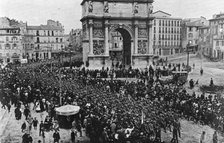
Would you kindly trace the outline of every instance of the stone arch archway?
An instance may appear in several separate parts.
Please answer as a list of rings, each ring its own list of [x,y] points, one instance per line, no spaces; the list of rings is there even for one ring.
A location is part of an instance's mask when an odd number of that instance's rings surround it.
[[[83,36],[82,42],[83,52],[83,62],[85,63],[89,62],[90,68],[96,68],[109,67],[113,65],[110,60],[110,48],[109,37],[112,31],[118,31],[124,37],[124,41],[125,49],[130,49],[125,51],[124,57],[129,55],[129,58],[123,63],[130,65],[134,68],[139,68],[146,67],[153,55],[153,23],[152,6],[153,0],[139,0],[135,2],[134,1],[120,0],[107,0],[103,1],[95,0],[84,0],[81,4],[83,10],[83,14],[81,20],[82,24]]]
[[[113,38],[112,40],[112,33],[115,32],[119,32],[122,37],[122,47],[116,47],[118,48],[122,48],[122,51],[116,50],[116,48],[113,49],[114,46],[112,46],[112,43],[111,45],[112,47],[110,47],[111,49],[110,48],[110,53],[114,53],[111,55],[120,55],[122,57],[121,61],[117,61],[117,62],[121,62],[123,65],[127,66],[131,66],[132,56],[132,52],[133,48],[132,47],[133,43],[132,45],[133,34],[129,28],[129,30],[124,26],[113,26],[110,30],[109,34],[110,36],[109,41],[112,42]]]

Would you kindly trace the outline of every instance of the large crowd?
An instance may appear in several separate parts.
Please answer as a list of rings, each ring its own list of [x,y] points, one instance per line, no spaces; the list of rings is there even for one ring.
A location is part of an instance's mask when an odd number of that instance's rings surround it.
[[[47,123],[48,130],[55,130],[54,137],[54,142],[59,142],[60,136],[57,129],[50,126],[57,126],[57,118],[55,108],[56,107],[68,104],[73,104],[81,107],[78,118],[74,125],[76,130],[81,133],[81,129],[85,128],[86,134],[90,139],[91,143],[122,143],[128,141],[132,143],[140,143],[153,142],[158,143],[162,142],[161,133],[162,129],[165,132],[169,131],[173,133],[173,137],[171,142],[178,142],[178,137],[181,137],[180,130],[181,130],[180,119],[183,118],[199,123],[209,125],[217,129],[222,130],[224,125],[223,121],[224,109],[224,99],[217,95],[213,97],[210,95],[206,98],[204,93],[198,96],[195,94],[191,95],[187,93],[185,89],[181,86],[170,83],[165,84],[158,81],[162,73],[165,69],[175,70],[176,66],[169,65],[162,70],[151,66],[143,70],[133,69],[116,69],[112,70],[108,69],[96,70],[92,71],[84,68],[78,69],[61,69],[56,66],[50,67],[46,65],[41,65],[37,67],[19,68],[2,70],[4,77],[4,82],[5,88],[1,99],[2,107],[10,110],[11,105],[16,107],[15,111],[16,119],[20,120],[22,115],[21,108],[23,105],[26,107],[23,111],[27,121],[34,123],[30,116],[30,103],[33,103],[36,111],[39,112],[47,111],[49,116],[45,120],[40,127],[40,135],[44,134],[42,126]],[[27,133],[24,137],[24,143],[30,143],[32,138]],[[117,79],[123,77],[136,78],[136,81],[121,80]]]

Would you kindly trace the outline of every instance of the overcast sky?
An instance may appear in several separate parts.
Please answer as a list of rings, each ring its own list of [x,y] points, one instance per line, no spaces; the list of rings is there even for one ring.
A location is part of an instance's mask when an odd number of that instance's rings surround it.
[[[51,19],[60,21],[65,27],[65,33],[68,33],[72,29],[81,28],[81,24],[80,20],[81,16],[81,8],[80,4],[82,0],[0,0],[0,17],[7,17],[12,18],[26,22],[28,22],[28,25],[35,25],[46,24],[47,19]],[[159,10],[172,14],[173,17],[188,18],[196,18],[202,16],[206,17],[208,19],[212,18],[212,15],[217,13],[224,12],[224,0],[154,0],[154,11]]]

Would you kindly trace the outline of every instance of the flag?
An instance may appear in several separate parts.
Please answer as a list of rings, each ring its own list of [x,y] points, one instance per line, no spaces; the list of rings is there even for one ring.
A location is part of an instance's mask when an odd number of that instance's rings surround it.
[[[141,120],[141,124],[145,123],[144,122],[145,115],[143,111],[142,110]]]

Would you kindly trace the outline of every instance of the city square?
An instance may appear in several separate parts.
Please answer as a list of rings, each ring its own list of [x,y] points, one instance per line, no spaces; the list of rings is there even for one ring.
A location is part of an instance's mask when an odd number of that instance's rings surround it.
[[[46,24],[33,24],[6,17],[0,17],[0,61],[1,65],[0,76],[0,107],[0,143],[114,143],[224,143],[224,95],[224,42],[223,37],[224,13],[214,14],[210,20],[201,15],[196,18],[175,17],[159,8],[162,5],[152,0],[80,0],[78,6],[71,6],[78,8],[80,29],[67,29],[68,23],[61,21],[48,19],[52,17],[40,16],[36,19],[45,17]],[[66,8],[71,4],[62,2]],[[49,5],[55,4],[49,0]],[[20,4],[26,3],[22,0]],[[216,6],[221,5],[220,1]]]

